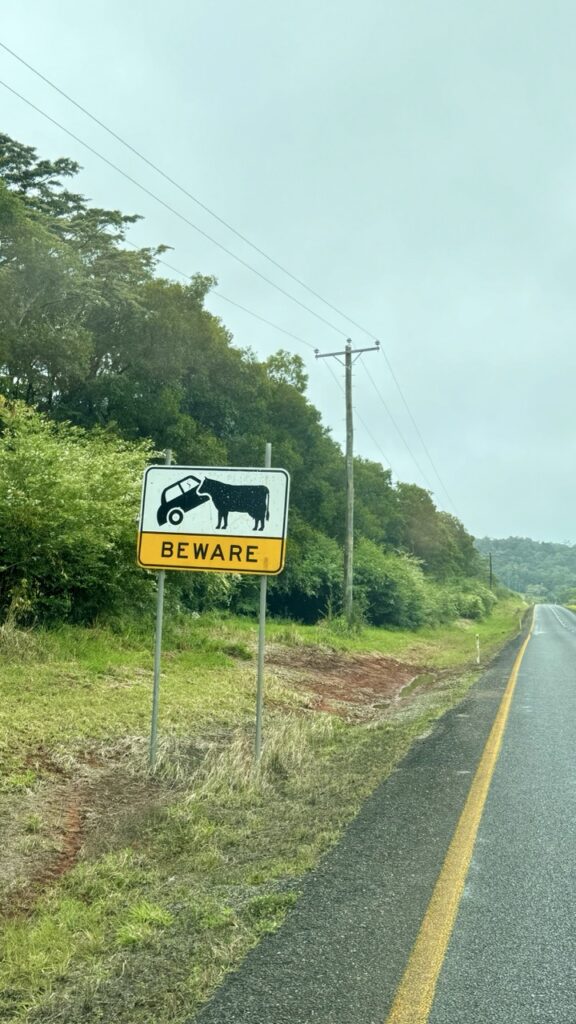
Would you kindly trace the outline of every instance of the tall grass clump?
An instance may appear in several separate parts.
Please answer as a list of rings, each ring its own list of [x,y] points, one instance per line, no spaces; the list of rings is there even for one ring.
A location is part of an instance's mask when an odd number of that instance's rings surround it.
[[[190,799],[201,801],[231,794],[244,795],[254,792],[270,790],[297,777],[299,781],[314,770],[318,749],[325,746],[334,735],[334,723],[329,716],[320,715],[312,717],[293,714],[285,714],[280,717],[268,716],[265,723],[265,736],[260,762],[255,764],[253,734],[245,729],[237,729],[223,749],[215,747],[208,753],[193,782]]]

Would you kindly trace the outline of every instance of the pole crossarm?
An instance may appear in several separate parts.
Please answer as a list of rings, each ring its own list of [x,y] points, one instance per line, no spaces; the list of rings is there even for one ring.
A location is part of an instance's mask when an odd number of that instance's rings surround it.
[[[380,343],[378,342],[373,346],[364,348],[354,349],[351,348],[351,342],[349,342],[346,349],[342,351],[336,352],[322,353],[317,349],[314,350],[316,359],[332,357],[338,358],[342,356],[351,355],[359,355],[365,352],[380,350]]]

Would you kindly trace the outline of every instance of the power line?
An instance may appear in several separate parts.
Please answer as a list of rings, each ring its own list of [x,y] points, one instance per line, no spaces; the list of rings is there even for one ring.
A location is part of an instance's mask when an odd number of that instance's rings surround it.
[[[110,127],[7,45],[0,41],[0,46],[14,58],[89,118],[102,129],[192,201],[269,262],[337,314],[375,341],[377,336],[313,289],[273,257],[254,243],[250,239],[217,213]],[[426,446],[384,349],[381,349],[390,372],[428,459],[446,495],[450,499]],[[235,255],[224,249],[230,255],[237,259]],[[335,331],[339,329],[330,324]],[[265,279],[275,287],[279,287]],[[297,301],[293,296],[287,296]],[[303,306],[310,312],[309,307]]]
[[[226,296],[221,291],[213,290],[210,294],[216,296],[285,335],[315,351],[316,346],[257,313],[249,308]],[[354,414],[390,469],[392,468],[390,460],[372,433],[356,408]],[[157,257],[156,262],[160,263],[188,280],[193,280],[192,276],[162,259]],[[324,363],[342,394],[344,390],[339,379],[329,363]],[[125,241],[135,249],[139,248],[136,244],[126,239]]]
[[[249,308],[226,296],[221,291],[213,290],[210,294],[216,296],[285,335],[315,351],[316,346],[257,313]],[[353,411],[357,419],[389,468],[393,469],[390,460],[372,433],[356,408]],[[192,276],[157,256],[156,261],[188,280],[193,280]],[[344,388],[329,362],[325,364],[340,391],[344,394]],[[133,242],[125,238],[126,243],[136,249],[140,248]]]
[[[360,423],[367,434],[374,444],[390,470],[392,470],[392,465],[390,459],[384,452],[380,445],[368,427],[358,411],[356,407],[354,407],[354,414],[356,418]]]
[[[236,301],[231,299],[218,290],[213,290],[209,293],[215,296],[234,306],[270,327],[312,350],[316,348],[312,343],[291,332]],[[172,265],[160,257],[156,257],[155,262],[160,263],[189,281],[193,281],[193,276]],[[128,239],[124,239],[125,243],[136,249],[141,248]]]
[[[24,66],[63,97],[108,134],[145,163],[152,169],[256,252],[308,292],[351,324],[372,337],[369,331],[342,311],[255,243],[212,209],[120,135],[41,72],[4,43],[0,41],[0,46]],[[66,132],[83,145],[88,145],[70,133]],[[14,93],[26,102],[30,102],[12,89]],[[67,131],[61,124],[57,126]],[[41,113],[45,113],[34,107]]]
[[[318,293],[279,262],[263,250],[137,149],[37,69],[4,43],[0,41],[0,46],[19,62],[58,93],[117,141],[144,162],[157,173],[269,262],[333,311],[373,340],[379,340],[375,334]],[[119,173],[238,262],[339,334],[346,336],[343,331],[272,281],[164,201],[38,107],[4,82],[0,81],[2,85]],[[455,508],[416,422],[386,352],[381,349],[389,371],[426,456],[450,504]]]
[[[386,363],[398,390],[415,431],[419,439],[423,449],[444,493],[453,509],[456,515],[458,514],[454,504],[442,480],[426,445],[416,422],[413,416],[395,375],[390,363],[385,353],[383,353]]]
[[[106,164],[162,206],[228,255],[313,316],[341,336],[346,336],[343,331],[255,268],[210,235],[184,215],[154,193],[93,147],[63,125],[50,115],[5,82],[0,79],[0,84],[10,92]]]
[[[79,110],[113,138],[141,160],[162,177],[261,256],[300,286],[348,322],[365,333],[370,334],[367,330],[312,288],[273,257],[253,242],[229,222],[223,218],[135,147],[37,69],[4,43],[0,41],[0,46],[19,62]]]
[[[361,364],[388,416],[418,471],[429,489],[433,490],[423,470],[391,412],[383,396],[365,364],[361,360]]]
[[[276,324],[250,309],[224,295],[222,292],[214,290],[210,293],[234,306],[265,324],[298,342],[313,350],[317,347],[311,343]]]

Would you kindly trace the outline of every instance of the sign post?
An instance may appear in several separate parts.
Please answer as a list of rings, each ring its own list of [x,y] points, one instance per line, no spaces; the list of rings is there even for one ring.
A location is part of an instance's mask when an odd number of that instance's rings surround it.
[[[149,751],[149,768],[154,771],[156,759],[158,713],[159,703],[160,673],[162,640],[164,596],[165,570],[161,570],[158,575],[155,639],[153,697],[152,706],[151,729]],[[171,452],[169,448],[166,452],[165,464],[169,466],[171,462]]]
[[[267,576],[262,574],[260,581],[259,628],[257,676],[256,711],[255,738],[255,761],[257,766],[260,760],[262,744],[262,731],[264,688],[265,627],[266,619]],[[265,451],[265,468],[271,468],[271,444],[266,442]]]
[[[156,756],[164,584],[164,570],[211,571],[255,574],[261,576],[257,682],[255,758],[259,760],[262,743],[263,689],[267,576],[280,573],[284,569],[289,489],[289,474],[283,469],[271,468],[271,444],[266,444],[264,468],[194,467],[171,465],[171,453],[167,451],[165,466],[149,466],[144,475],[136,560],[142,568],[159,570],[154,668],[154,683],[149,765],[154,768]]]

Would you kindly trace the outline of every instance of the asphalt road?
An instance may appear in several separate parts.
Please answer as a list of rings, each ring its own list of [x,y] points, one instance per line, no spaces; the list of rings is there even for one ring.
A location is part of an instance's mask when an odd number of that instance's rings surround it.
[[[430,735],[416,743],[394,773],[370,797],[341,840],[304,882],[300,899],[278,933],[267,937],[250,953],[238,971],[230,975],[196,1019],[203,1024],[384,1024],[425,914],[521,642],[518,637],[482,675],[464,702],[443,717]],[[576,654],[576,635],[558,623],[552,611],[540,611],[536,635],[527,649],[528,676],[519,679],[510,734],[525,736],[529,745],[523,754],[508,755],[508,736],[502,758],[516,757],[514,771],[518,792],[512,793],[513,808],[490,805],[489,821],[498,818],[492,840],[484,830],[478,847],[507,870],[506,882],[480,896],[479,879],[491,880],[498,870],[486,860],[475,858],[463,908],[487,917],[481,948],[477,946],[478,928],[458,918],[457,937],[469,938],[468,951],[456,941],[451,945],[433,1009],[435,1024],[524,1020],[576,1021],[576,1007],[571,1017],[493,1016],[493,998],[487,1016],[477,1007],[493,995],[493,985],[469,980],[459,985],[463,961],[475,956],[483,974],[499,975],[510,1006],[515,1002],[511,986],[517,970],[500,967],[492,944],[498,936],[502,950],[518,947],[517,932],[526,928],[524,954],[550,949],[562,977],[563,1007],[570,1002],[568,974],[574,969],[559,952],[558,937],[535,925],[524,906],[524,926],[515,927],[516,908],[499,911],[492,901],[509,899],[512,889],[523,904],[533,884],[546,908],[546,919],[561,936],[566,954],[575,913],[571,896],[568,918],[560,914],[560,893],[546,899],[547,881],[553,873],[565,897],[568,875],[573,869],[573,856],[568,856],[573,816],[559,813],[564,799],[572,810],[576,787],[571,788],[567,760],[571,725],[562,707],[575,711],[570,681],[570,650]],[[546,781],[538,744],[545,740],[545,750],[561,761],[562,790],[554,802],[555,778]],[[550,984],[530,974],[540,1005],[551,999]],[[527,881],[526,859],[533,865],[536,857],[542,884]],[[557,660],[565,668],[553,685],[548,665]],[[514,849],[503,825],[515,819],[517,830]],[[547,715],[535,737],[529,732],[544,707]],[[524,840],[525,817],[532,821],[534,835]],[[470,1011],[471,985],[479,990],[477,1005]],[[563,730],[567,742],[563,756],[557,732]],[[556,851],[553,867],[546,855],[553,843]],[[510,941],[499,934],[511,925],[514,934]],[[506,842],[505,852],[493,848],[501,836]]]
[[[576,1024],[576,616],[561,607],[541,606],[536,609],[534,632],[524,656],[501,750],[482,818],[464,893],[438,984],[429,1024],[501,1024]]]

